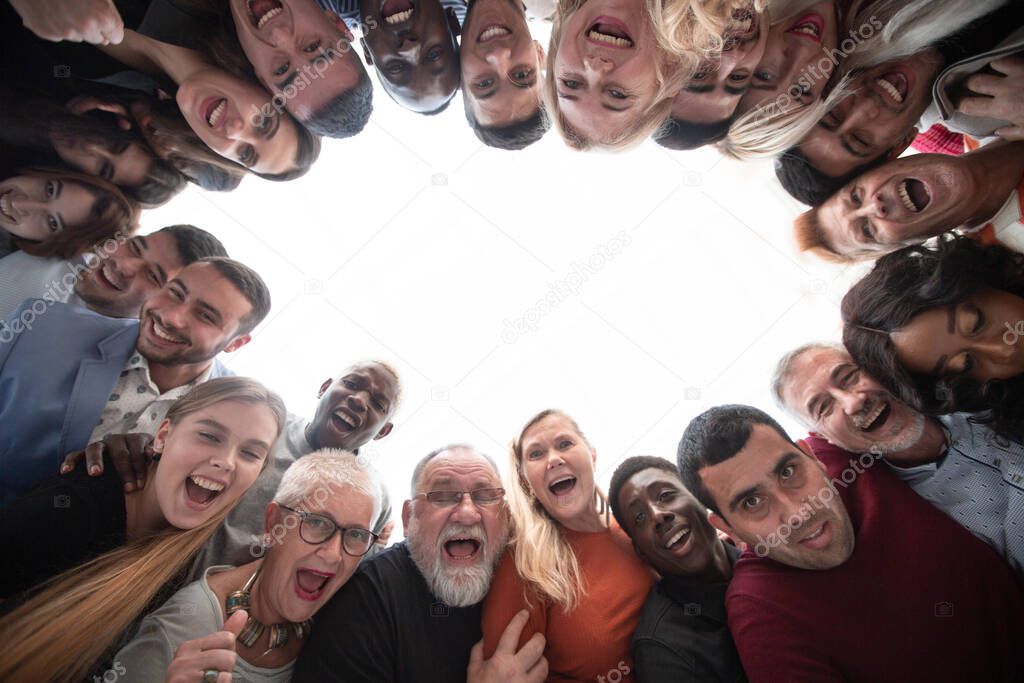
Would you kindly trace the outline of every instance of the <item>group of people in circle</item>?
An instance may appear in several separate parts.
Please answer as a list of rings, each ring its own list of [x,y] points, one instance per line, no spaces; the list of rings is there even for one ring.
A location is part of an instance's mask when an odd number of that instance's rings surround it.
[[[0,58],[0,543],[0,680],[229,681],[540,681],[1017,680],[1024,605],[1024,4],[1010,0],[559,0],[358,0],[11,0],[1,3],[5,48]],[[572,149],[622,151],[649,139],[673,152],[711,145],[737,159],[771,158],[781,187],[807,207],[792,225],[796,248],[833,263],[878,260],[841,301],[842,345],[813,342],[783,354],[770,384],[779,405],[810,432],[795,440],[763,409],[740,405],[714,406],[683,427],[675,460],[626,453],[605,492],[598,482],[597,450],[571,415],[549,407],[528,418],[510,441],[506,471],[471,443],[444,444],[418,460],[400,514],[405,540],[391,544],[396,520],[372,445],[398,425],[402,381],[388,361],[328,361],[312,418],[295,415],[257,379],[236,377],[217,357],[246,347],[271,309],[271,293],[257,270],[232,258],[214,234],[187,223],[137,235],[140,211],[162,205],[191,183],[207,191],[231,191],[250,173],[272,182],[298,179],[316,162],[324,137],[347,138],[365,129],[373,107],[372,71],[381,91],[412,114],[437,115],[460,91],[468,125],[486,146],[522,150],[553,129]],[[530,27],[552,22],[547,49],[532,38]]]

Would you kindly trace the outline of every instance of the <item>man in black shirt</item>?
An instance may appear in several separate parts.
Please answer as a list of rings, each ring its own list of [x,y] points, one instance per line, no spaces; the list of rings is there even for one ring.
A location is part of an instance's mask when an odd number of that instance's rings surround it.
[[[526,620],[523,612],[510,622],[495,657],[483,662],[477,642],[481,640],[481,603],[489,588],[494,567],[505,549],[508,536],[507,510],[497,468],[491,459],[467,445],[451,445],[428,454],[414,469],[411,498],[403,504],[402,518],[407,540],[368,560],[316,617],[315,627],[297,662],[293,677],[294,682],[397,683],[497,682],[540,683],[547,675],[543,636],[537,634],[516,652],[515,648]]]
[[[726,622],[725,594],[739,550],[721,540],[707,519],[706,510],[682,484],[674,464],[661,458],[638,456],[625,460],[613,474],[609,491],[609,501],[615,518],[630,537],[637,554],[661,574],[662,579],[651,589],[632,642],[637,682],[690,681],[736,683],[747,680]]]

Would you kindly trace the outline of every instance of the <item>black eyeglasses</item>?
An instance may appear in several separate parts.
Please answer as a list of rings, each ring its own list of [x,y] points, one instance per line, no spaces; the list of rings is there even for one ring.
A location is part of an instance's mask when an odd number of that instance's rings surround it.
[[[341,532],[342,547],[347,554],[357,557],[363,556],[371,549],[378,539],[379,535],[369,530],[356,527],[339,527],[330,517],[295,509],[282,505],[279,507],[297,514],[300,518],[299,533],[302,540],[309,544],[316,545],[322,544],[332,539],[335,533]]]
[[[450,507],[460,504],[464,495],[468,494],[475,505],[480,506],[488,506],[496,504],[502,501],[505,495],[505,488],[481,488],[471,491],[433,491],[417,494],[414,498],[424,498],[436,506],[441,507]]]

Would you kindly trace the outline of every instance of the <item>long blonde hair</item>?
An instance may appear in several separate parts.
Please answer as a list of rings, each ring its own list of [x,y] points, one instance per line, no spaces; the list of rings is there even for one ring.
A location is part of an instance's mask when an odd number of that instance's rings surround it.
[[[67,571],[48,581],[30,598],[0,620],[0,637],[4,650],[0,663],[0,680],[12,683],[43,681],[78,681],[86,678],[130,626],[157,598],[164,586],[176,579],[240,500],[241,496],[235,502],[192,530],[169,529],[131,542]],[[267,405],[274,415],[279,435],[285,423],[286,413],[282,399],[255,380],[241,377],[223,377],[200,384],[176,402],[166,415],[173,425],[185,416],[225,400]]]
[[[724,44],[724,34],[733,22],[733,12],[751,7],[756,14],[763,11],[767,0],[684,0],[646,0],[645,5],[661,50],[680,62],[684,73],[692,75],[701,61],[715,58],[720,55]]]
[[[545,409],[529,419],[509,448],[512,481],[507,490],[513,533],[512,549],[517,572],[527,585],[529,593],[557,604],[567,613],[575,609],[586,592],[577,558],[563,534],[561,525],[554,520],[532,493],[523,468],[523,441],[527,432],[534,426],[548,417],[555,416],[565,418],[588,447],[592,447],[574,420],[562,411],[554,409]],[[606,495],[596,485],[596,507],[599,513],[607,515],[608,508]]]

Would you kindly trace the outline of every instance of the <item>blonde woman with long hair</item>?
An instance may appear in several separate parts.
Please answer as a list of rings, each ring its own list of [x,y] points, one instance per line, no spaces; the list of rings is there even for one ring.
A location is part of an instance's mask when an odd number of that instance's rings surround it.
[[[483,610],[484,657],[491,657],[508,622],[523,608],[529,611],[529,620],[521,635],[520,646],[538,632],[545,636],[545,654],[549,667],[549,680],[593,681],[602,677],[625,681],[634,681],[630,641],[654,577],[649,568],[635,555],[629,538],[610,517],[605,496],[595,483],[596,452],[572,418],[558,410],[543,410],[528,421],[510,448],[511,481],[506,488],[513,525],[513,542],[497,568]]]
[[[4,551],[0,566],[4,582],[21,583],[63,570],[0,620],[0,636],[6,647],[0,662],[0,680],[12,683],[23,681],[79,681],[88,675],[165,588],[176,586],[196,553],[263,470],[287,416],[282,400],[253,379],[226,376],[202,383],[173,404],[153,441],[154,454],[143,489],[125,495],[120,476],[111,464],[102,478],[92,478],[80,468],[23,496],[5,510],[0,537]]]
[[[715,58],[721,51],[725,33],[735,13],[749,5],[749,0],[559,0],[552,27],[542,95],[554,126],[569,146],[580,151],[595,148],[616,151],[631,148],[653,134],[665,121],[684,78],[693,73],[702,60]]]

